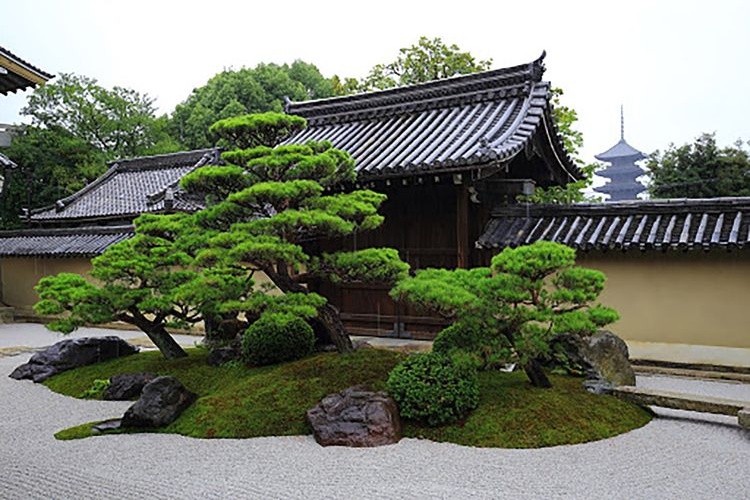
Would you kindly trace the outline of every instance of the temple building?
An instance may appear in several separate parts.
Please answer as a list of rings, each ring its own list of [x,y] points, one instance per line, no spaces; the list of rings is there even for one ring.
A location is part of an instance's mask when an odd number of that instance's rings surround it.
[[[530,194],[536,186],[565,185],[583,175],[565,150],[552,117],[551,84],[543,79],[544,61],[540,58],[527,64],[377,92],[289,104],[285,112],[305,117],[309,127],[286,140],[287,144],[326,139],[353,156],[358,176],[356,183],[343,189],[366,187],[389,196],[380,209],[386,220],[379,229],[345,238],[317,243],[319,251],[376,247],[394,247],[413,269],[487,266],[496,252],[544,239],[575,247],[580,264],[603,271],[609,277],[600,301],[618,310],[622,317],[611,329],[626,340],[635,357],[680,362],[719,364],[730,358],[735,366],[750,366],[750,344],[744,311],[750,296],[750,198],[639,200],[635,196],[644,189],[636,180],[644,171],[634,163],[646,157],[622,140],[597,158],[612,164],[603,172],[612,182],[599,190],[612,196],[611,203],[560,205],[518,204],[518,194]],[[91,258],[133,234],[132,219],[140,214],[200,210],[202,202],[179,191],[179,179],[200,166],[221,163],[217,148],[113,162],[107,173],[77,193],[50,206],[27,213],[27,229],[0,233],[1,298],[21,315],[38,300],[33,288],[41,277],[63,271],[88,272]],[[448,323],[390,299],[387,285],[318,283],[313,287],[339,309],[350,334],[430,339]]]
[[[645,186],[636,179],[644,174],[645,170],[635,163],[648,157],[631,146],[624,139],[624,120],[621,107],[621,136],[619,142],[606,151],[595,156],[596,159],[609,164],[608,166],[597,172],[597,175],[608,180],[608,184],[594,189],[597,193],[610,195],[607,201],[621,201],[638,199],[638,194],[645,190]]]

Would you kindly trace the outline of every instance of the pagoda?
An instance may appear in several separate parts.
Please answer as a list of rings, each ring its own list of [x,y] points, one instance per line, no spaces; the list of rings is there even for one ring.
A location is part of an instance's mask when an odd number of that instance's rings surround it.
[[[595,189],[597,193],[610,195],[608,201],[635,200],[640,192],[645,191],[645,186],[636,179],[645,173],[644,169],[635,163],[648,157],[631,146],[624,139],[624,120],[621,106],[621,137],[618,143],[606,151],[595,156],[596,160],[610,164],[596,174],[610,181],[604,185]]]

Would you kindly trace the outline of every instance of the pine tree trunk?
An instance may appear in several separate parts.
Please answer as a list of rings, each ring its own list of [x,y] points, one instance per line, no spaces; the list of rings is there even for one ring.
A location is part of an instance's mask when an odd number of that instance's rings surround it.
[[[166,330],[163,324],[150,321],[144,316],[131,310],[132,316],[121,315],[119,319],[123,320],[136,326],[147,335],[149,339],[153,342],[166,359],[174,359],[183,357],[187,357],[187,354],[182,348]]]
[[[553,386],[544,372],[541,365],[538,360],[532,359],[524,365],[524,371],[534,387],[546,388],[550,388]]]
[[[182,348],[166,330],[162,325],[152,325],[149,329],[143,331],[156,346],[166,359],[175,359],[188,356],[187,354]]]
[[[337,351],[342,354],[354,351],[350,337],[346,331],[337,308],[329,303],[326,303],[319,311],[319,317],[322,323],[328,331],[332,342],[336,347]]]

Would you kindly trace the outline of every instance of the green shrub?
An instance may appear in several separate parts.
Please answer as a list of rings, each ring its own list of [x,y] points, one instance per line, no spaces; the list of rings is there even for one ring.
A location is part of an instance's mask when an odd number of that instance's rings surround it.
[[[248,328],[244,334],[242,342],[242,356],[244,361],[253,365],[267,365],[301,358],[312,352],[315,341],[315,335],[311,326],[304,320],[296,316],[286,313],[265,313]]]
[[[101,399],[104,392],[111,383],[110,379],[95,379],[90,387],[79,395],[80,398],[89,399]]]
[[[451,358],[435,352],[412,355],[391,371],[387,383],[388,391],[397,403],[402,417],[422,421],[432,426],[444,425],[462,419],[479,404],[479,390],[476,370],[470,363],[458,362]]]
[[[512,351],[501,340],[498,334],[494,334],[486,329],[479,326],[470,326],[463,323],[457,322],[441,331],[434,340],[433,351],[450,357],[458,355],[463,359],[469,357],[478,369],[484,370],[501,368],[512,360]]]

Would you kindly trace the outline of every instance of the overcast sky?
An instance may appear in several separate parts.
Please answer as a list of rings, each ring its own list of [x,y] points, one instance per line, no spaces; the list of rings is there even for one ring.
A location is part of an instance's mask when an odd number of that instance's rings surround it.
[[[579,129],[584,133],[584,160],[611,147],[619,138],[619,107],[625,106],[626,138],[631,145],[647,153],[692,140],[702,132],[716,132],[720,143],[728,144],[739,138],[750,139],[750,1],[678,1],[486,1],[418,2],[383,0],[376,2],[332,1],[288,1],[262,2],[130,0],[126,2],[104,1],[0,0],[0,45],[46,71],[54,73],[71,72],[97,78],[102,85],[129,87],[154,97],[161,112],[168,113],[196,87],[224,68],[252,67],[261,62],[284,63],[299,59],[316,64],[324,75],[363,77],[374,64],[394,60],[400,48],[415,43],[419,36],[438,37],[500,67],[529,62],[547,50],[545,78],[565,91],[563,102],[579,112]],[[0,98],[0,122],[17,122],[27,93]]]

